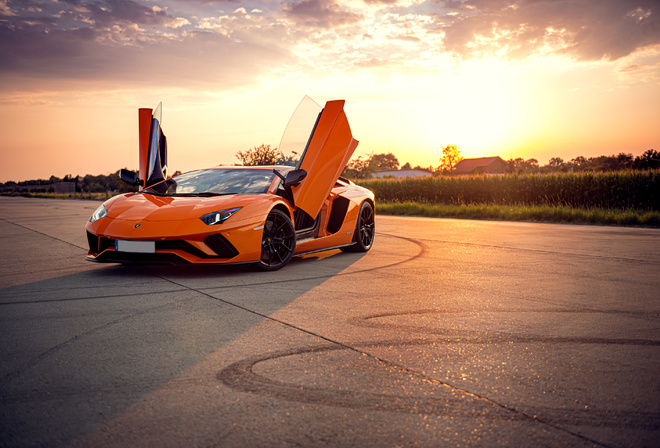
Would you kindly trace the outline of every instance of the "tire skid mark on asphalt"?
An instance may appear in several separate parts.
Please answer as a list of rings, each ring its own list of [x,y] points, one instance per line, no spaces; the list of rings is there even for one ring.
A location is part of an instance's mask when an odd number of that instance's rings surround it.
[[[224,289],[251,287],[267,286],[277,284],[285,284],[294,281],[298,282],[312,280],[317,280],[359,274],[367,272],[371,272],[401,265],[412,261],[422,257],[428,252],[428,247],[419,241],[412,238],[386,234],[379,234],[382,235],[405,240],[413,243],[417,245],[419,249],[418,253],[403,260],[396,261],[388,264],[346,272],[341,272],[334,274],[326,274],[314,276],[303,277],[301,276],[294,279],[271,280],[263,282],[246,283],[242,284],[223,285],[201,288],[193,288],[197,291],[210,291]],[[151,273],[151,275],[170,281],[166,277]]]
[[[536,252],[540,253],[584,258],[595,259],[605,259],[615,261],[632,261],[645,264],[658,264],[657,261],[635,258],[610,256],[604,255],[594,255],[570,252],[548,250],[535,248],[513,247],[497,245],[465,242],[444,240],[434,239],[422,238],[418,241],[426,241],[454,245],[491,248],[514,251]]]
[[[539,299],[527,297],[523,297],[518,300],[547,304],[545,305],[556,305],[566,307],[576,311],[587,312],[611,314],[622,314],[628,317],[645,320],[660,320],[660,313],[656,312],[654,315],[647,313],[619,310],[612,310],[597,308],[585,307],[568,303],[559,303],[546,299]]]
[[[572,309],[568,303],[560,308],[543,308],[527,310],[509,309],[504,308],[500,309],[457,309],[453,308],[449,309],[422,309],[406,311],[388,312],[369,315],[358,318],[362,320],[373,319],[385,317],[391,317],[403,315],[407,315],[438,314],[442,313],[449,314],[454,313],[458,314],[473,313],[565,313],[588,312],[608,314],[622,314],[630,317],[639,316],[647,316],[649,313],[638,311],[598,309],[586,308]]]
[[[435,415],[446,415],[454,412],[446,408],[448,404],[459,405],[465,401],[455,397],[432,398],[416,397],[405,397],[395,394],[384,394],[346,389],[332,389],[320,387],[307,386],[279,381],[275,381],[254,372],[254,367],[259,363],[277,360],[293,356],[351,350],[364,354],[359,348],[384,347],[414,345],[424,341],[411,341],[404,343],[391,341],[352,344],[352,348],[341,345],[320,345],[289,349],[245,358],[222,369],[216,376],[219,381],[226,386],[238,391],[276,397],[289,401],[340,407],[390,412]],[[518,416],[496,412],[501,417],[509,420],[520,419]],[[483,415],[482,409],[471,416]]]
[[[456,408],[465,401],[452,397],[435,398],[419,397],[403,397],[399,395],[374,393],[332,389],[275,381],[254,372],[254,367],[261,362],[275,361],[286,357],[346,350],[344,346],[326,344],[299,348],[294,348],[246,358],[230,365],[221,370],[216,376],[221,383],[235,390],[248,393],[271,396],[289,401],[339,407],[399,413],[409,413],[429,415],[448,415],[460,417],[475,417],[504,420],[511,420],[544,422],[537,417],[532,417],[506,406],[498,405],[502,410],[489,405],[493,412],[486,408],[475,411],[461,411]],[[539,408],[553,415],[552,420],[567,424],[585,424],[590,426],[631,427],[642,429],[658,429],[654,422],[660,417],[659,413],[636,411],[597,411],[571,410],[563,408]],[[435,344],[439,341],[431,341],[427,339],[417,339],[404,342],[398,341],[384,341],[360,343],[354,344],[353,350],[386,347],[411,347]],[[404,367],[405,371],[430,382],[439,383],[457,391],[464,392],[461,388],[433,379]],[[549,425],[575,436],[566,429]],[[494,404],[490,399],[485,399],[488,404]],[[389,362],[384,361],[391,366],[401,368]],[[484,399],[468,392],[474,398]],[[591,443],[604,444],[587,439]],[[446,340],[452,344],[455,340]],[[379,358],[366,354],[372,358]]]
[[[416,315],[443,314],[463,314],[524,313],[564,313],[568,314],[587,313],[594,313],[610,315],[623,315],[627,317],[654,321],[660,319],[660,315],[649,315],[648,313],[624,310],[618,310],[598,309],[567,305],[561,305],[563,308],[551,308],[527,310],[509,309],[486,310],[472,309],[427,309],[381,313],[353,318],[349,319],[349,323],[359,326],[374,326],[389,325],[367,322],[375,319],[401,316]],[[540,300],[538,301],[542,303],[547,303]]]
[[[288,394],[293,392],[298,394],[297,399],[307,400],[311,403],[324,405],[323,399],[329,399],[332,406],[333,395],[340,398],[344,398],[351,395],[345,392],[328,391],[328,389],[304,387],[271,381],[254,373],[252,369],[255,364],[264,361],[307,352],[310,348],[301,348],[283,351],[262,356],[251,357],[234,363],[220,371],[217,375],[218,380],[227,386],[244,392],[260,394],[264,392],[286,399]],[[509,415],[509,420],[531,421],[592,444],[608,448],[613,448],[612,446],[577,433],[536,415],[531,415],[514,407],[499,402],[485,396],[454,385],[448,382],[436,379],[415,370],[360,349],[360,347],[399,346],[418,344],[431,344],[433,341],[424,340],[403,342],[397,341],[376,342],[372,343],[347,345],[338,341],[333,341],[323,336],[317,335],[322,339],[333,343],[333,346],[312,347],[311,351],[330,350],[349,350],[370,358],[382,364],[407,373],[431,383],[446,387],[461,394],[478,400],[502,411]],[[397,409],[387,410],[387,404],[379,403],[379,408],[368,407],[367,409],[395,412],[403,412]],[[362,394],[353,392],[353,396],[361,400]],[[306,390],[313,391],[308,397],[304,395]],[[391,394],[390,398],[405,399]],[[304,333],[314,334],[306,330],[301,329]],[[421,402],[413,404],[424,407]],[[242,386],[242,380],[247,384]],[[476,415],[482,415],[482,410]],[[370,394],[372,401],[374,394]],[[283,323],[288,326],[292,324]]]
[[[277,323],[297,331],[330,343],[333,350],[348,350],[370,358],[382,364],[410,374],[434,384],[447,387],[466,396],[474,398],[507,412],[525,421],[529,421],[543,425],[565,434],[602,447],[611,448],[609,445],[582,435],[534,415],[531,415],[516,408],[499,402],[487,397],[456,386],[444,381],[432,378],[425,374],[400,364],[391,361],[363,350],[356,345],[342,342],[290,323],[214,296],[199,289],[192,288],[161,276],[160,278],[199,293],[209,298],[243,310],[269,321]],[[246,363],[248,371],[251,372],[252,366],[261,360],[261,357],[253,357],[235,363],[218,373],[218,380],[223,381],[225,371],[233,366],[240,372],[245,370],[241,363]],[[226,375],[232,375],[230,370]],[[423,342],[428,343],[425,339]]]
[[[437,341],[441,343],[484,344],[499,343],[550,343],[557,344],[561,343],[580,344],[615,345],[654,346],[660,346],[660,341],[647,339],[613,338],[535,336],[513,333],[494,331],[488,331],[497,335],[490,337],[477,336],[485,333],[480,331],[453,329],[437,329],[408,325],[365,322],[358,318],[353,318],[348,320],[350,324],[363,327],[389,329],[413,333],[422,333],[443,336],[454,336],[450,339],[442,339]]]
[[[291,283],[293,281],[297,282],[327,279],[335,277],[353,275],[367,272],[371,272],[396,266],[410,262],[424,256],[428,251],[427,246],[411,238],[394,235],[384,234],[386,236],[405,240],[416,244],[419,248],[418,253],[403,260],[396,261],[388,264],[346,272],[342,272],[334,274],[326,274],[306,277],[300,276],[294,279],[288,278],[280,280],[273,280],[236,284],[219,285],[200,288],[185,285],[169,278],[167,274],[163,274],[153,271],[147,266],[139,267],[144,273],[152,276],[201,293],[207,295],[206,292],[211,292],[217,290],[240,288],[249,288]],[[240,307],[239,305],[228,302],[226,303]]]

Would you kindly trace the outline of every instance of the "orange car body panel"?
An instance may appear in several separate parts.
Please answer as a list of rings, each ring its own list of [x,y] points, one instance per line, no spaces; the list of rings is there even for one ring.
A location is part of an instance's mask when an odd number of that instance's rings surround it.
[[[327,230],[327,226],[318,230],[322,234],[315,238],[299,241],[297,244],[295,253],[299,254],[324,250],[333,247],[337,247],[347,245],[352,242],[361,202],[351,202],[348,209],[346,216],[342,225],[338,231],[330,234]],[[327,207],[328,204],[324,204],[324,208]],[[326,212],[330,212],[329,208]]]
[[[148,176],[148,167],[150,143],[152,120],[152,116],[153,110],[149,108],[140,108],[138,113],[139,125],[139,170],[140,188],[144,188],[145,182]]]
[[[303,210],[310,216],[316,216],[319,212],[325,199],[328,195],[358,145],[358,141],[353,139],[350,127],[343,108],[345,101],[341,100],[327,102],[320,116],[312,137],[299,165],[300,169],[307,171],[307,176],[300,185],[292,188],[295,206]]]

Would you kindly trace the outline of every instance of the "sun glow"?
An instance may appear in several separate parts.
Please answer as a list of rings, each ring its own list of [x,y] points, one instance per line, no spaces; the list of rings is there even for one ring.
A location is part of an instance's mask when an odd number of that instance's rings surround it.
[[[455,144],[462,148],[464,157],[479,157],[483,155],[496,155],[499,148],[506,146],[517,130],[516,124],[524,113],[524,105],[509,66],[497,61],[476,61],[453,69],[450,76],[439,77],[427,74],[415,77],[389,77],[385,83],[366,84],[361,87],[361,95],[355,94],[357,104],[347,103],[347,110],[357,139],[361,134],[370,136],[358,148],[358,154],[393,152],[402,164],[408,162],[424,166],[437,165],[443,145]],[[384,90],[389,92],[390,101],[370,101],[364,98],[374,97]]]

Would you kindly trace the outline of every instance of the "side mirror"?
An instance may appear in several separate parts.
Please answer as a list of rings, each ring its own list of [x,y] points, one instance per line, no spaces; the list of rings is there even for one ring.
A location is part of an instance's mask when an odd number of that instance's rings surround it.
[[[138,177],[138,173],[136,173],[132,171],[124,169],[120,169],[120,176],[121,180],[133,186],[138,186],[140,182],[140,180]]]
[[[284,187],[287,188],[299,185],[307,176],[307,172],[301,168],[297,170],[289,171],[286,175],[284,182]]]

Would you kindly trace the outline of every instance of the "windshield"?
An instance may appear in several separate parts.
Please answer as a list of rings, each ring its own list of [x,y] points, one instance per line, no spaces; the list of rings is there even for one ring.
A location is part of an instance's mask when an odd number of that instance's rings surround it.
[[[322,110],[321,106],[307,96],[305,96],[294,112],[288,123],[280,142],[279,149],[283,154],[291,153],[296,159],[299,158],[298,165],[302,159],[319,115]]]
[[[211,169],[188,172],[166,180],[142,191],[145,193],[169,196],[212,196],[234,194],[257,194],[266,193],[274,177],[274,173],[269,169],[253,169],[227,168],[225,169]]]

